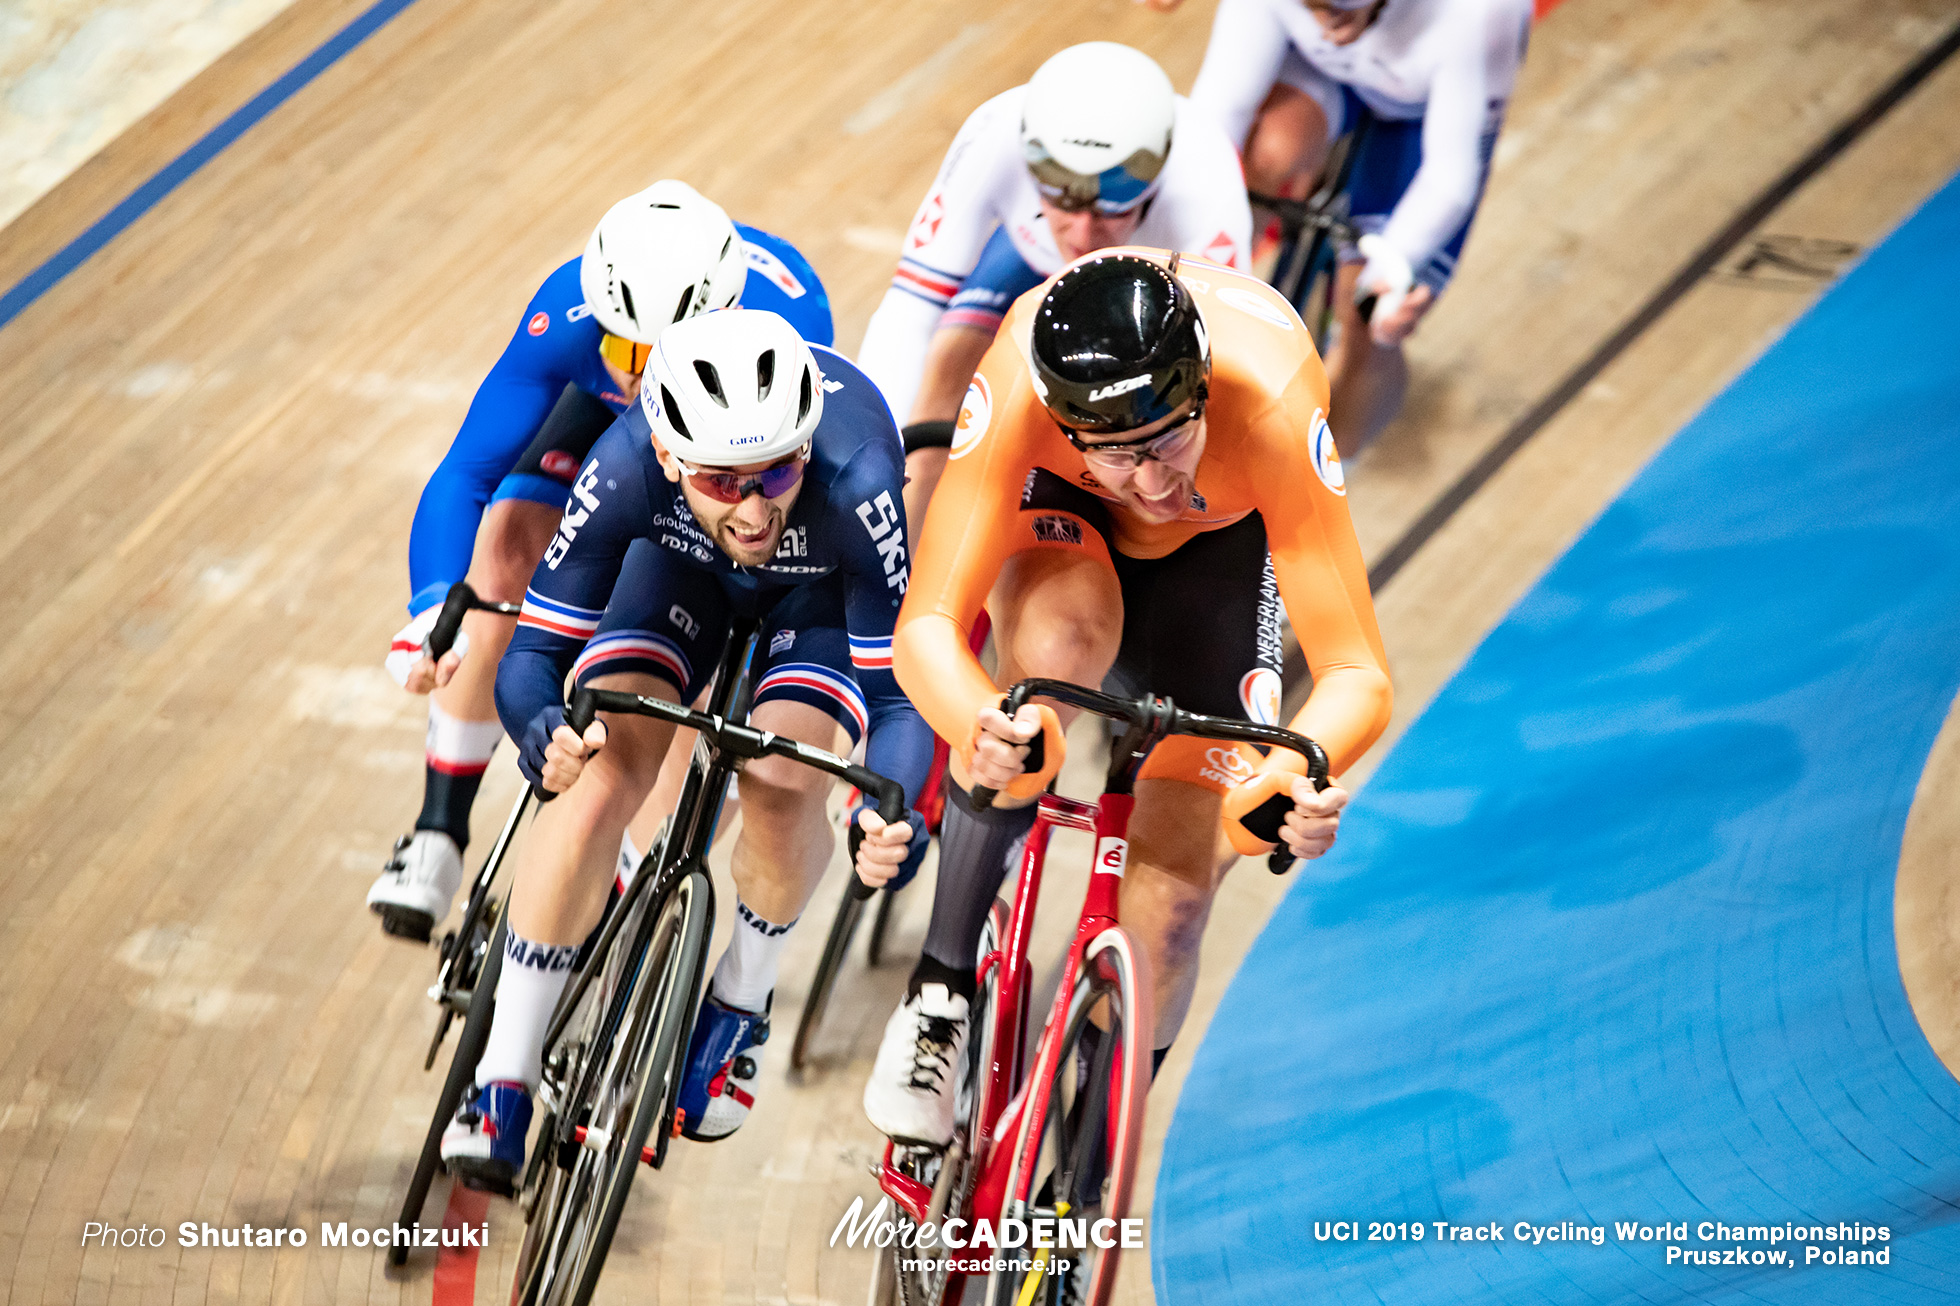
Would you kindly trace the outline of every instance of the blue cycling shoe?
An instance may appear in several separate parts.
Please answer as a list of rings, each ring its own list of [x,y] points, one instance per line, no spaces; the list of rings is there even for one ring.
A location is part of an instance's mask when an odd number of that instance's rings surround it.
[[[465,1187],[509,1196],[525,1163],[525,1139],[533,1111],[530,1091],[521,1083],[496,1081],[467,1097],[454,1120],[445,1131],[441,1143],[441,1156],[447,1168]]]
[[[694,1141],[715,1141],[733,1134],[745,1120],[753,1104],[755,1084],[759,1076],[759,1048],[769,1036],[768,1011],[752,1013],[730,1008],[709,995],[703,999],[690,1044],[678,1103],[681,1134]]]

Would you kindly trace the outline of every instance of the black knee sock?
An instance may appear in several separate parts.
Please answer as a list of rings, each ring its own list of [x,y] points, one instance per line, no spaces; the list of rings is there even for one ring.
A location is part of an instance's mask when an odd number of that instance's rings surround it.
[[[988,911],[1007,873],[1007,854],[1034,823],[1037,807],[974,809],[969,794],[949,778],[944,782],[947,801],[942,827],[938,879],[920,966],[913,974],[912,994],[925,982],[946,982],[958,993],[971,997],[979,939]],[[948,977],[958,977],[962,983],[954,985]]]
[[[482,771],[471,774],[453,774],[425,765],[425,797],[422,810],[415,823],[415,830],[433,830],[448,833],[460,849],[466,849],[469,839],[469,825],[471,808],[482,779]]]

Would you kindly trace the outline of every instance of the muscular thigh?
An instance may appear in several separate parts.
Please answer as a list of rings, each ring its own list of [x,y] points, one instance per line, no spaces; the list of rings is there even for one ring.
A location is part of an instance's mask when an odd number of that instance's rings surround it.
[[[1037,471],[1017,517],[1024,541],[1003,567],[988,602],[999,660],[998,680],[1004,685],[1028,676],[1041,676],[1097,685],[1115,657],[1123,622],[1123,602],[1108,542],[1108,510],[1100,499],[1046,471]]]

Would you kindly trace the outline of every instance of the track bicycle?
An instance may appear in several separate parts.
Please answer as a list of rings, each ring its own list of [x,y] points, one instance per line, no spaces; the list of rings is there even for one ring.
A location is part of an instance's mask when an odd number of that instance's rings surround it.
[[[1371,119],[1364,111],[1358,126],[1336,143],[1312,193],[1305,200],[1255,193],[1247,195],[1251,204],[1271,210],[1281,227],[1281,240],[1269,282],[1295,307],[1323,354],[1329,346],[1334,314],[1334,286],[1342,247],[1353,245],[1360,235],[1349,217],[1349,182]],[[1363,305],[1364,322],[1371,316],[1372,305]]]
[[[1284,728],[1182,711],[1165,698],[1123,699],[1061,681],[1031,678],[1014,686],[1001,705],[1010,716],[1036,695],[1120,723],[1101,798],[1091,803],[1044,793],[1027,842],[1012,910],[996,899],[983,929],[965,1060],[957,1090],[955,1137],[945,1149],[887,1145],[877,1171],[880,1187],[898,1208],[899,1237],[879,1256],[872,1287],[873,1305],[946,1306],[960,1302],[974,1279],[986,1306],[1108,1302],[1111,1298],[1121,1249],[1120,1222],[1128,1214],[1152,1066],[1154,1005],[1148,961],[1119,923],[1119,892],[1128,857],[1127,831],[1138,773],[1154,745],[1174,734],[1290,749],[1304,756],[1315,788],[1327,787],[1328,761],[1319,744]],[[1024,1053],[1033,979],[1028,949],[1049,838],[1056,827],[1080,830],[1095,836],[1091,876],[1049,1014],[1033,1050]],[[905,1248],[908,1232],[954,1220],[1064,1221],[1080,1247],[977,1253],[934,1253]],[[1275,843],[1292,801],[1278,794],[1244,817],[1244,825],[1262,840]],[[1288,870],[1294,860],[1281,846],[1268,859],[1275,874]],[[1091,1019],[1102,1031],[1085,1057],[1077,1054]],[[1031,771],[1042,766],[1038,737],[1026,764]],[[995,795],[976,786],[975,806],[986,807]]]
[[[492,899],[492,886],[533,798],[528,786],[517,800],[471,884],[459,924],[440,940],[438,976],[428,995],[438,1008],[437,1024],[425,1058],[424,1071],[430,1070],[456,1016],[463,1015],[464,1024],[398,1216],[398,1223],[409,1228],[419,1224],[430,1187],[440,1167],[440,1138],[469,1088],[488,1033],[491,1004],[502,963],[502,901]],[[482,600],[466,582],[453,583],[424,642],[424,652],[437,662],[453,647],[464,616],[472,609],[515,617],[520,605]],[[397,1267],[407,1261],[407,1246],[391,1246],[388,1260]],[[429,942],[427,935],[409,935],[418,941]],[[384,929],[391,924],[384,912]]]
[[[764,652],[757,619],[738,619],[718,665],[706,712],[635,694],[580,688],[572,694],[565,721],[581,734],[599,712],[642,715],[693,728],[700,737],[665,837],[609,911],[578,963],[548,1026],[538,1101],[543,1111],[516,1195],[527,1223],[511,1292],[514,1306],[584,1306],[592,1298],[634,1177],[642,1163],[658,1170],[684,1124],[676,1103],[687,1048],[704,988],[707,947],[714,922],[714,894],[707,864],[724,794],[739,762],[768,755],[783,757],[844,779],[875,799],[881,818],[897,822],[905,809],[901,785],[831,753],[745,724]],[[492,952],[501,957],[501,920]]]

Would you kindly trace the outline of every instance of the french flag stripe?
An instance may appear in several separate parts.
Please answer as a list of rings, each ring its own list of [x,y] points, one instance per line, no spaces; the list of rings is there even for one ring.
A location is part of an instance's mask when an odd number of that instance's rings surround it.
[[[672,642],[659,635],[645,632],[620,632],[592,642],[576,660],[573,670],[574,681],[581,678],[592,668],[611,661],[628,659],[654,662],[674,676],[677,687],[685,689],[690,679],[688,660]]]
[[[891,638],[869,639],[853,636],[849,638],[851,660],[854,667],[872,669],[889,669],[892,665]]]
[[[798,689],[817,693],[834,701],[843,707],[855,726],[856,733],[861,736],[868,725],[868,714],[861,694],[855,684],[843,677],[816,664],[793,663],[776,668],[766,675],[757,687],[756,700],[761,701],[772,690]]]
[[[589,638],[596,629],[603,614],[602,610],[589,610],[548,599],[532,590],[527,590],[518,623],[581,640]]]
[[[913,265],[901,262],[895,271],[894,282],[904,289],[919,293],[942,303],[949,301],[959,288],[959,283],[920,269]]]

